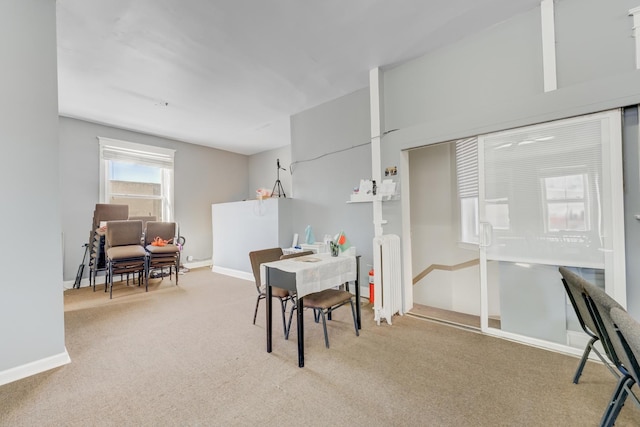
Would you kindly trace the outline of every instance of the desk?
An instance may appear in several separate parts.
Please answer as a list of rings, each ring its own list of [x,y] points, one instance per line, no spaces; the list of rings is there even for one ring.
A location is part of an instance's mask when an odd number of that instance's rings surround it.
[[[262,264],[261,270],[265,273],[266,293],[266,321],[267,353],[272,352],[272,292],[271,285],[287,289],[297,294],[298,301],[297,320],[298,344],[298,367],[304,367],[304,349],[303,300],[305,295],[331,288],[350,281],[355,281],[356,312],[357,326],[361,330],[360,301],[360,287],[359,282],[360,276],[359,261],[361,256],[344,256],[332,257],[328,254],[315,254],[304,257],[298,257]],[[305,258],[319,260],[316,262],[305,262]]]

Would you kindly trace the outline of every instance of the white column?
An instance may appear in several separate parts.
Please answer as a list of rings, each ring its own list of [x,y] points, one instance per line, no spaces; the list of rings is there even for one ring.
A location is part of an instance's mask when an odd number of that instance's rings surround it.
[[[633,16],[633,28],[632,26],[633,34],[634,39],[635,37],[636,59],[636,68],[640,70],[640,6],[633,9],[629,10],[629,15]]]
[[[371,126],[371,146],[372,168],[372,178],[378,186],[381,184],[381,142],[382,126],[380,102],[381,100],[381,81],[380,83],[381,72],[379,68],[370,70],[370,104]],[[385,222],[382,218],[382,203],[380,197],[374,197],[373,204],[374,237],[382,236],[383,232],[382,226]]]
[[[541,0],[541,17],[542,39],[543,68],[544,88],[545,92],[553,91],[557,89],[556,58],[555,37],[554,14],[554,0]]]

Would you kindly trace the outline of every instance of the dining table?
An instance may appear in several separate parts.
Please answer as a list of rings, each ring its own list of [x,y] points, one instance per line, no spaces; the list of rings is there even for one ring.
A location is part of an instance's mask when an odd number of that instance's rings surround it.
[[[344,284],[347,291],[349,290],[349,283],[354,281],[356,304],[356,321],[358,329],[361,329],[360,290],[360,255],[345,255],[333,256],[328,253],[319,253],[275,261],[261,264],[261,274],[266,287],[266,328],[267,352],[272,353],[272,286],[286,289],[297,295],[297,307],[303,308],[303,298],[307,295]],[[304,321],[303,314],[304,310],[298,309],[296,315],[297,329],[298,367],[304,367]]]

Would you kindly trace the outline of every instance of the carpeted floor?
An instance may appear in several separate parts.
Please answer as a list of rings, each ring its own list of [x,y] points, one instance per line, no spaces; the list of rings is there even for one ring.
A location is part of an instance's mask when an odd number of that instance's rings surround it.
[[[265,353],[264,306],[262,302],[256,326],[251,323],[256,294],[253,283],[198,269],[181,276],[179,288],[166,278],[153,281],[148,292],[133,286],[117,285],[112,301],[104,292],[84,288],[65,291],[66,345],[72,360],[71,364],[0,387],[0,426],[326,426],[580,426],[597,425],[615,384],[615,378],[600,364],[589,362],[578,386],[571,383],[578,359],[567,356],[408,316],[394,318],[393,325],[375,326],[370,305],[363,304],[363,327],[360,337],[354,336],[348,307],[337,310],[329,327],[331,349],[324,348],[321,325],[313,323],[311,312],[305,313],[306,368],[297,368],[295,330],[290,341],[284,341],[278,321],[274,318],[274,353]],[[617,426],[640,425],[640,410],[629,401],[619,416]]]

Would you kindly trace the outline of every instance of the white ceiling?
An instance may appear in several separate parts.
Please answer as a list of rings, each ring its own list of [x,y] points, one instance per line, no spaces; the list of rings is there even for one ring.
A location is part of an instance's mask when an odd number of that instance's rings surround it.
[[[387,67],[429,52],[538,6],[541,0],[108,0],[57,0],[59,110],[62,115],[245,154],[252,154],[290,144],[289,116],[367,86],[369,70],[378,66]]]

